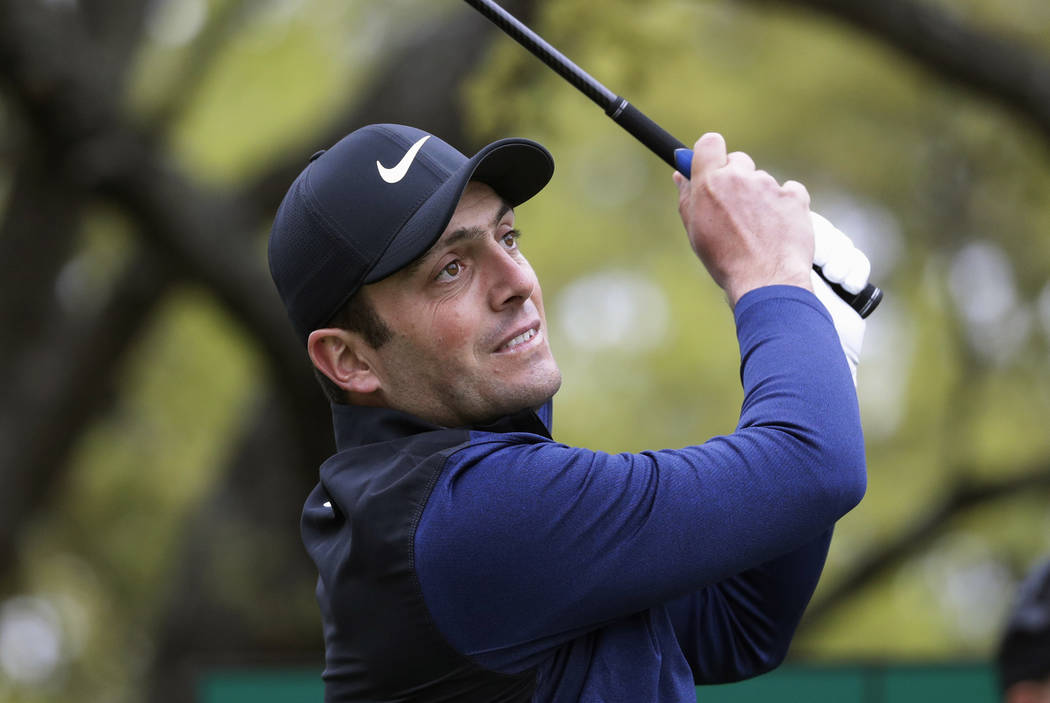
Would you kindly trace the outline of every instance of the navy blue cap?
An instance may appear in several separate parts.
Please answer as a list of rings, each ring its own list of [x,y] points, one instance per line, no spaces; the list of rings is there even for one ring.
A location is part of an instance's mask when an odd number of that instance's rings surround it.
[[[268,254],[271,275],[296,330],[303,339],[329,321],[362,285],[382,280],[420,257],[436,242],[448,224],[469,181],[476,180],[487,184],[513,207],[529,199],[545,186],[553,174],[553,158],[543,146],[531,140],[514,138],[492,142],[470,159],[437,137],[414,127],[377,123],[354,131],[329,149],[316,153],[291,186],[277,212],[269,239]]]

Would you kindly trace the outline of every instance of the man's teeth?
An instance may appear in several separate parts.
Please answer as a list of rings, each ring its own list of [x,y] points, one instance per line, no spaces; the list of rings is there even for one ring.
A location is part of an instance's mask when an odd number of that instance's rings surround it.
[[[510,349],[529,340],[536,334],[536,330],[530,329],[512,339],[503,346],[503,349]]]

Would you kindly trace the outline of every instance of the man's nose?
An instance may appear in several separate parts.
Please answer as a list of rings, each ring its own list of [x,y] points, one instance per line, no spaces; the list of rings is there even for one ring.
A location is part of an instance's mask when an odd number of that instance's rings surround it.
[[[520,305],[531,297],[537,285],[537,281],[533,269],[522,256],[514,257],[504,251],[500,251],[492,260],[490,272],[490,301],[494,310],[501,310],[512,305]]]

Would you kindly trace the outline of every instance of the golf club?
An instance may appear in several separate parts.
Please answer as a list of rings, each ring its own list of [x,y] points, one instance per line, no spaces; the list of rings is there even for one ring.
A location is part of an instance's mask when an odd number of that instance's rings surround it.
[[[464,0],[470,5],[603,109],[608,116],[673,168],[689,178],[693,152],[624,98],[615,94],[579,67],[492,0]],[[839,297],[846,301],[862,318],[866,318],[880,303],[883,295],[879,288],[869,283],[863,290],[851,292],[824,279]],[[814,265],[814,270],[824,278],[820,267]]]

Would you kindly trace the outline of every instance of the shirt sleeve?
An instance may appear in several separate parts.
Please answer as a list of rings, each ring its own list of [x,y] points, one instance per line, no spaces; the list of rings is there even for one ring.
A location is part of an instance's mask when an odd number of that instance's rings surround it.
[[[817,584],[829,548],[832,531],[828,530],[815,540],[793,552],[670,602],[666,606],[677,640],[690,667],[696,684],[718,684],[738,681],[768,672],[780,664],[786,655],[793,635]]]
[[[776,286],[753,291],[742,298],[735,309],[744,393],[740,422],[734,433],[681,449],[616,455],[569,447],[530,434],[479,434],[471,444],[451,456],[426,505],[415,538],[416,568],[423,595],[438,628],[458,650],[506,671],[530,667],[552,647],[612,620],[678,599],[776,560],[816,541],[863,496],[865,482],[863,440],[853,384],[830,318],[815,296],[799,288]],[[802,565],[811,573],[791,576],[816,583],[824,553]],[[779,596],[766,591],[751,604],[766,609]],[[754,586],[767,591],[779,581],[753,579]]]

